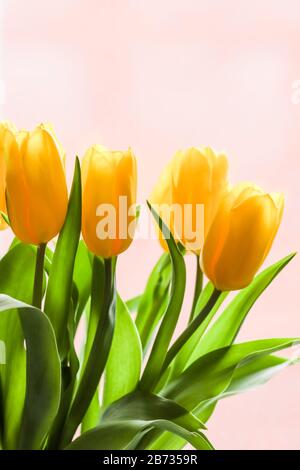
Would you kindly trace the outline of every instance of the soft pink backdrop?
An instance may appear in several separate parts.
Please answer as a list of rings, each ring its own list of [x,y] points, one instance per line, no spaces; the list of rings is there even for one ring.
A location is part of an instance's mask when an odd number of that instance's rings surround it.
[[[6,91],[5,100],[0,106],[2,118],[12,119],[19,127],[31,127],[43,120],[54,122],[57,133],[68,153],[68,173],[71,173],[75,153],[82,155],[87,146],[97,142],[115,148],[132,146],[138,158],[140,202],[146,198],[162,167],[178,148],[194,145],[208,144],[227,151],[230,159],[232,181],[252,180],[269,190],[283,191],[286,196],[286,208],[283,223],[268,262],[274,261],[299,247],[300,233],[299,211],[300,129],[300,104],[292,104],[292,83],[300,77],[300,5],[298,0],[253,0],[249,2],[238,0],[163,0],[25,0],[1,0],[2,32],[0,66],[1,75]],[[209,425],[209,437],[218,449],[300,449],[300,368],[294,367],[284,372],[264,387],[245,395],[228,399],[221,403]],[[255,306],[240,335],[242,340],[275,336],[296,336],[300,334],[299,257],[279,277]],[[156,241],[138,241],[120,258],[118,280],[120,293],[125,297],[140,293],[153,263],[161,253]]]

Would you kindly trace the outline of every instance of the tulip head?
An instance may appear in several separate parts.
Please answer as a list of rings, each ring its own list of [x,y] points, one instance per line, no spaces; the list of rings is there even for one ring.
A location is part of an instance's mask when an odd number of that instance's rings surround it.
[[[13,125],[10,122],[4,121],[0,123],[0,211],[7,214],[6,199],[5,193],[6,189],[6,175],[7,161],[9,150],[11,146],[13,139],[13,134],[15,130]],[[0,230],[7,228],[7,225],[3,218],[0,215]]]
[[[227,190],[228,186],[227,178],[228,166],[226,155],[217,153],[210,147],[193,148],[177,152],[162,174],[150,198],[150,202],[172,206],[170,213],[165,209],[158,211],[170,229],[175,239],[180,240],[187,250],[199,254],[203,246],[204,239],[214,217],[220,202]],[[169,215],[169,221],[166,220],[165,214]]]
[[[150,203],[154,208],[160,217],[164,222],[170,230],[174,238],[176,239],[176,235],[174,231],[174,214],[172,210],[172,167],[171,162],[164,168],[149,198]],[[168,246],[164,237],[161,231],[155,222],[155,228],[158,234],[158,238],[162,248],[166,251],[168,250]]]
[[[68,196],[64,169],[58,144],[55,137],[46,126],[41,125],[31,132],[23,131],[11,133],[12,140],[8,154],[6,182],[6,196],[8,213],[12,229],[17,237],[25,243],[37,244],[46,243],[58,234],[64,222],[67,210]]]
[[[250,284],[254,276],[269,252],[282,218],[284,199],[282,194],[274,193],[269,194],[265,193],[259,188],[246,182],[235,187],[224,198],[220,205],[214,220],[206,237],[202,253],[201,262],[202,269],[218,290],[224,291],[241,289]]]
[[[131,243],[134,233],[136,214],[136,161],[131,149],[127,151],[111,151],[99,145],[95,145],[86,152],[82,164],[82,185],[83,189],[82,210],[82,231],[83,237],[90,251],[96,255],[105,258],[116,256],[126,250]]]

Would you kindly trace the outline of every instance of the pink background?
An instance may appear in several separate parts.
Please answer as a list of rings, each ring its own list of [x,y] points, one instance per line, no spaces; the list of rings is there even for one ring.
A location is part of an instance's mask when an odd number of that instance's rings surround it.
[[[208,144],[227,151],[230,161],[232,182],[251,179],[268,190],[283,191],[287,197],[283,223],[267,264],[299,248],[300,232],[299,212],[300,128],[300,105],[292,103],[292,85],[300,76],[300,5],[298,0],[223,0],[53,0],[49,1],[31,0],[1,0],[1,20],[0,77],[5,85],[6,93],[0,107],[1,118],[11,119],[20,127],[31,127],[42,121],[52,121],[68,155],[68,173],[71,173],[75,153],[81,155],[90,144],[100,143],[113,148],[124,148],[132,146],[138,158],[139,180],[139,200],[144,201],[163,166],[178,148],[194,145]],[[218,449],[300,449],[300,368],[294,366],[257,391],[222,401],[209,425],[209,437]],[[300,335],[299,256],[289,266],[256,304],[240,335],[242,340],[275,336],[295,336]],[[153,263],[161,252],[156,241],[136,241],[120,259],[118,281],[121,294],[125,297],[140,293]],[[10,235],[2,233],[2,251]]]

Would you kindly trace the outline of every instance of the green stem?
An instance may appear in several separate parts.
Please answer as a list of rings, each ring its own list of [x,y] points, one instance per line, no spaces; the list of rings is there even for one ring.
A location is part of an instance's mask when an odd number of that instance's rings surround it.
[[[161,369],[164,359],[166,356],[168,347],[173,335],[182,306],[185,290],[186,275],[185,264],[183,257],[175,246],[170,252],[172,264],[172,275],[170,299],[165,313],[153,345],[149,358],[139,385],[141,389],[151,391],[156,385],[161,375]]]
[[[91,401],[95,393],[105,367],[111,345],[113,335],[115,319],[116,290],[115,287],[115,264],[113,259],[104,259],[105,279],[105,288],[102,309],[101,306],[102,302],[99,302],[100,311],[99,312],[99,318],[94,338],[88,358],[75,396],[62,434],[61,447],[65,447],[70,442],[78,427],[82,421],[89,407]],[[97,276],[99,269],[94,269],[92,274]],[[97,295],[94,288],[91,296]],[[96,283],[96,279],[93,279],[93,287]],[[95,305],[95,297],[91,303]],[[98,290],[102,287],[98,285]]]
[[[93,343],[99,320],[99,312],[101,312],[103,307],[106,285],[104,260],[94,256],[93,261],[92,271],[91,290],[91,297],[90,308],[87,331],[87,335],[84,353],[81,375],[83,374]]]
[[[166,309],[168,298],[168,293],[171,281],[170,258],[169,253],[164,253],[159,259],[152,271],[148,280],[146,288],[141,298],[135,322],[139,333],[144,352],[146,351],[153,332],[155,329]]]
[[[192,335],[202,323],[213,308],[221,294],[222,293],[215,288],[207,303],[199,313],[183,332],[174,343],[167,353],[166,357],[161,370],[161,378],[162,378],[168,367],[175,357],[180,350]],[[137,446],[135,450],[139,450],[147,448],[147,446],[161,435],[161,431],[152,429],[143,437]]]
[[[200,295],[202,291],[203,285],[203,273],[200,266],[200,262],[199,255],[196,255],[196,274],[194,290],[193,302],[189,319],[189,323],[193,320],[195,312],[195,309]]]
[[[206,304],[196,317],[192,321],[188,326],[177,339],[169,350],[165,358],[161,371],[161,376],[167,369],[170,364],[181,349],[184,345],[198,328],[205,319],[212,309],[216,303],[222,292],[215,288],[213,291],[211,296]]]
[[[40,309],[41,308],[43,292],[43,278],[44,264],[46,245],[47,244],[43,243],[38,245],[37,249],[36,260],[35,272],[34,281],[33,294],[32,305]]]
[[[57,450],[60,441],[61,435],[62,430],[67,416],[72,396],[75,380],[72,378],[70,383],[70,373],[71,375],[70,367],[62,363],[61,367],[62,377],[62,383],[61,398],[59,408],[57,414],[50,431],[47,442],[46,447],[47,450]]]

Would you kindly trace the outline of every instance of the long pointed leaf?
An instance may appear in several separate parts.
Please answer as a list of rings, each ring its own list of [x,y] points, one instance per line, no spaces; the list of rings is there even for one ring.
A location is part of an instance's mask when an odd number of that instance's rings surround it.
[[[176,244],[174,239],[168,228],[150,204],[148,203],[149,207],[165,238],[169,248],[172,264],[172,280],[170,296],[168,304],[157,334],[147,363],[140,383],[140,387],[145,390],[150,390],[154,388],[159,380],[162,369],[168,350],[180,313],[184,297],[186,277],[186,271],[184,259]]]
[[[204,422],[208,420],[215,408],[218,401],[227,397],[255,389],[270,380],[277,374],[294,362],[293,360],[271,355],[262,357],[254,360],[237,368],[232,377],[232,379],[226,390],[218,396],[201,404],[198,409],[194,410],[194,414]],[[150,450],[181,450],[186,444],[185,440],[171,433],[165,432],[156,438],[154,437],[152,441],[146,448]]]
[[[172,381],[166,388],[164,392],[164,396],[173,399],[189,410],[193,410],[206,400],[211,399],[219,395],[225,391],[229,385],[236,370],[243,365],[261,357],[269,355],[277,351],[288,348],[300,342],[299,338],[274,338],[247,342],[224,347],[220,349],[213,351],[201,357],[189,367],[177,378]]]
[[[220,306],[224,302],[229,292],[223,292],[210,312],[203,322],[182,348],[177,355],[171,367],[171,373],[170,378],[173,378],[179,375],[187,366],[190,362],[190,359],[198,345],[201,339],[208,327],[211,321],[217,312]],[[195,313],[194,317],[202,310],[208,301],[212,294],[214,287],[210,281],[205,287],[201,294],[196,306]]]
[[[200,341],[195,349],[188,362],[189,366],[194,360],[210,351],[232,344],[236,337],[247,315],[255,302],[272,281],[291,260],[295,256],[294,252],[269,267],[256,276],[250,285],[238,293],[224,311],[211,328],[207,332]]]
[[[148,344],[154,331],[162,317],[166,309],[168,300],[168,294],[171,282],[171,276],[172,270],[171,261],[169,253],[165,253],[159,258],[150,275],[143,293],[139,300],[137,312],[136,323],[144,350],[146,350]]]
[[[19,317],[17,312],[10,311],[0,314],[0,339],[5,345],[6,364],[0,365],[0,385],[2,398],[1,402],[3,419],[2,422],[3,428],[1,433],[3,441],[3,448],[10,449],[16,448],[19,427],[24,403],[26,380],[26,356],[24,346],[24,338]],[[19,242],[0,260],[0,292],[11,296],[29,304],[32,300],[33,283],[35,268],[35,256],[36,250],[31,246],[23,244]]]
[[[41,446],[57,412],[59,404],[61,383],[60,379],[60,362],[56,343],[53,330],[49,321],[45,315],[40,310],[6,295],[0,295],[0,312],[17,309],[20,319],[26,344],[26,392],[20,430],[18,447],[21,449],[39,449]]]
[[[67,328],[73,281],[73,273],[76,253],[79,241],[81,226],[81,180],[79,159],[76,160],[74,175],[72,187],[66,219],[58,239],[52,262],[45,302],[45,311],[51,322],[54,329],[57,340],[58,347],[61,357],[64,358],[66,354],[67,338]]]
[[[87,303],[91,290],[92,268],[92,261],[91,256],[83,240],[80,240],[79,242],[75,260],[73,278],[78,291],[78,303],[76,311],[76,325],[78,325],[82,313]]]
[[[214,448],[202,433],[196,433],[187,431],[183,428],[167,420],[155,420],[149,421],[133,420],[131,421],[117,421],[113,423],[104,423],[96,428],[85,433],[70,444],[66,449],[71,450],[127,450],[135,448],[137,434],[142,435],[153,427],[163,430],[167,430],[181,436],[199,450],[210,450]]]
[[[134,322],[125,304],[119,296],[117,296],[116,313],[116,321],[113,339],[105,371],[105,381],[103,395],[103,405],[107,406],[135,389],[138,383],[140,376],[142,357],[141,342]]]
[[[145,392],[140,390],[136,390],[111,405],[105,412],[103,416],[103,421],[117,421],[125,419],[132,420],[138,419],[143,420],[165,419],[173,422],[183,427],[189,431],[196,431],[201,428],[206,429],[202,422],[180,405],[173,401],[157,395]]]

